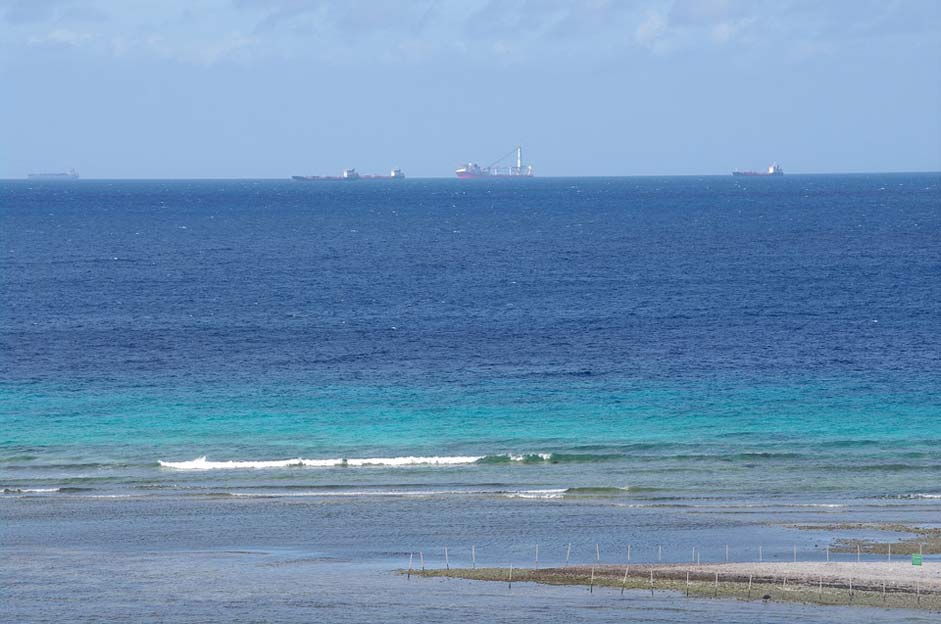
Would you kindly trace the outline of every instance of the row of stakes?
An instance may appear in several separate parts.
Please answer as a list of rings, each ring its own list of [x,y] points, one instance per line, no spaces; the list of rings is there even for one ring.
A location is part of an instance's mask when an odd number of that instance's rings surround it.
[[[693,547],[691,562],[699,565],[701,561],[701,552],[698,547]],[[571,542],[566,547],[565,565],[569,565],[571,554]],[[663,554],[663,545],[657,545],[657,563],[662,562]],[[472,567],[476,569],[476,546],[471,546]],[[445,568],[450,570],[448,551],[448,547],[444,547]],[[538,543],[535,547],[535,567],[539,568],[539,546]],[[627,563],[632,563],[632,545],[627,545]],[[758,545],[758,562],[764,562],[763,547]],[[725,563],[730,562],[730,546],[725,545]],[[596,544],[596,562],[601,562],[600,544]],[[793,547],[793,561],[798,562],[798,549],[796,543]],[[857,563],[861,561],[861,547],[857,544],[856,559]],[[826,561],[831,562],[830,546],[826,545]],[[892,561],[892,551],[890,543],[887,550],[887,560]],[[419,551],[421,569],[425,570],[423,553]],[[409,572],[413,567],[413,553],[409,553]],[[919,553],[923,555],[923,544],[919,544]]]
[[[632,558],[632,545],[627,545],[627,562],[621,588],[621,595],[624,593],[630,571],[630,565]],[[692,562],[700,566],[702,552],[696,547],[692,547]],[[510,564],[508,572],[508,589],[512,589],[514,565]],[[593,594],[593,589],[595,577],[595,567],[590,570],[589,592]],[[652,597],[654,590],[654,572],[650,569],[649,574],[650,593]],[[565,566],[570,565],[571,549],[571,542],[566,547]],[[413,569],[413,561],[414,553],[410,553],[407,577],[409,580]],[[714,595],[718,596],[719,580],[719,572],[714,574]],[[476,570],[476,546],[471,546],[472,567]],[[446,569],[450,569],[448,547],[444,547],[444,556]],[[748,597],[751,598],[753,579],[754,575],[749,574],[748,583]],[[539,568],[539,548],[538,543],[535,547],[535,568]],[[690,572],[686,570],[686,595],[689,596],[690,580]],[[849,596],[851,602],[854,592],[853,579],[849,578]],[[425,570],[423,551],[419,551],[420,569]],[[600,544],[596,544],[596,561],[600,563],[601,559]],[[822,596],[824,584],[821,576],[818,582],[818,592]],[[763,546],[758,546],[758,561],[763,562]],[[663,546],[658,544],[658,562],[662,562]],[[920,604],[920,585],[915,583],[916,599]],[[793,545],[793,561],[798,562],[798,553],[797,546]],[[729,546],[725,545],[725,562],[730,562]],[[882,597],[885,602],[887,589],[886,584],[882,582]],[[857,545],[856,562],[861,561],[861,548]],[[826,562],[831,561],[829,544],[826,548]],[[889,543],[887,555],[888,561],[892,560],[891,545]],[[784,575],[782,587],[787,588],[788,577]],[[923,554],[923,545],[919,544],[919,551]]]

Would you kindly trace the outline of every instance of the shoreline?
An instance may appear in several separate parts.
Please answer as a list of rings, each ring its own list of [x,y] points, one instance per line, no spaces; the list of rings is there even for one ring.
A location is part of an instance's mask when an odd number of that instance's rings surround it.
[[[409,576],[454,578],[507,583],[510,590],[513,583],[529,582],[553,585],[586,586],[591,592],[596,587],[627,590],[670,591],[698,598],[718,598],[760,601],[796,602],[821,605],[858,606],[885,608],[900,608],[934,611],[941,610],[941,563],[927,562],[922,566],[912,566],[910,562],[766,562],[762,563],[682,564],[634,564],[627,566],[600,565],[596,566],[577,565],[553,568],[470,568],[399,570],[400,574]]]

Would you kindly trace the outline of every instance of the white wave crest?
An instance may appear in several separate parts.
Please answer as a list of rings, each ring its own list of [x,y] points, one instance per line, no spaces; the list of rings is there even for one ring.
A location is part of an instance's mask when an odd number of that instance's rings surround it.
[[[510,498],[535,499],[553,499],[562,498],[567,490],[565,489],[540,489],[538,490],[523,490],[507,492],[503,492],[503,496]]]
[[[342,498],[365,497],[383,497],[416,498],[451,496],[457,495],[465,496],[483,493],[469,490],[363,490],[361,491],[322,491],[288,492],[279,491],[271,492],[231,492],[227,494],[235,497],[252,498]]]
[[[550,461],[552,458],[552,453],[535,453],[531,454],[527,454],[517,455],[510,454],[509,457],[512,461],[521,462],[526,461],[533,457],[537,457],[543,461]]]
[[[422,457],[416,456],[381,458],[357,458],[311,459],[298,458],[278,460],[244,461],[209,461],[205,455],[193,460],[176,462],[159,460],[159,466],[177,470],[212,470],[235,469],[268,469],[301,467],[312,468],[380,466],[442,466],[472,464],[480,460],[484,456],[464,456]]]
[[[917,499],[941,499],[941,494],[929,493],[915,493],[910,497]]]

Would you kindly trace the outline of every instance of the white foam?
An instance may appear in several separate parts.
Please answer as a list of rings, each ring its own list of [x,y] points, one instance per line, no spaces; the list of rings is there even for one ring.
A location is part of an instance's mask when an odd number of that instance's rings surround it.
[[[531,457],[539,457],[543,461],[550,461],[552,457],[552,453],[532,453],[534,454],[512,455],[508,455],[512,461],[522,462],[527,460]]]
[[[918,493],[912,494],[912,498],[919,499],[941,499],[941,494]]]
[[[414,498],[480,494],[481,492],[469,490],[416,490],[412,491],[392,490],[363,490],[359,491],[318,491],[296,492],[230,492],[230,496],[249,498],[293,498],[374,497],[391,497]]]
[[[503,493],[504,496],[510,498],[537,499],[553,499],[562,498],[567,490],[565,489],[543,489],[539,490],[523,490]]]
[[[415,456],[380,458],[356,458],[310,459],[299,458],[278,460],[242,461],[235,460],[225,461],[209,461],[205,455],[194,460],[175,462],[159,460],[159,466],[177,470],[268,469],[301,467],[312,468],[343,467],[384,466],[396,467],[401,466],[443,466],[473,464],[483,458],[483,456],[439,456],[423,457]]]
[[[61,488],[9,488],[2,491],[5,493],[21,494],[26,493],[50,493],[59,492]]]
[[[769,504],[762,505],[765,507],[773,508],[777,507],[796,508],[821,508],[826,509],[835,508],[846,508],[848,504],[828,503],[782,503],[781,505]]]

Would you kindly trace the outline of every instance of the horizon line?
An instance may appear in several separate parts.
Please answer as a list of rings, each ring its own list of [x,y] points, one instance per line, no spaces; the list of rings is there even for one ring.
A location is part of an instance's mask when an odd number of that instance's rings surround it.
[[[20,181],[43,182],[121,181],[294,181],[291,176],[281,177],[215,177],[211,176],[177,177],[82,177],[66,180],[32,179],[25,176],[0,178],[0,182],[15,182]],[[684,173],[680,174],[654,173],[597,175],[572,175],[518,176],[527,180],[540,179],[589,179],[675,177],[731,177],[732,171],[722,173]],[[770,176],[773,177],[844,175],[883,175],[906,174],[941,174],[941,169],[933,170],[854,171],[796,172],[786,173],[782,176]],[[404,180],[453,180],[473,183],[481,180],[462,180],[451,174],[450,176],[425,176],[405,177]],[[364,182],[392,182],[393,180],[368,180]],[[322,180],[326,182],[343,182],[346,180]],[[494,179],[503,181],[513,178],[499,177]],[[403,180],[395,180],[396,184]],[[348,180],[352,182],[359,180]]]

